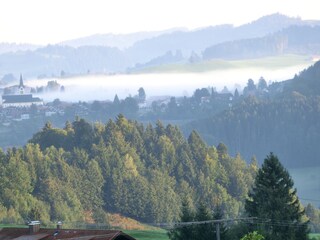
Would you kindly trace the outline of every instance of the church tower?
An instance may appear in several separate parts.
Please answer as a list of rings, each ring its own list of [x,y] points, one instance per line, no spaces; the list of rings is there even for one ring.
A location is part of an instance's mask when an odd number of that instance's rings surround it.
[[[20,79],[19,90],[21,95],[24,94],[24,86],[22,76],[20,73]]]

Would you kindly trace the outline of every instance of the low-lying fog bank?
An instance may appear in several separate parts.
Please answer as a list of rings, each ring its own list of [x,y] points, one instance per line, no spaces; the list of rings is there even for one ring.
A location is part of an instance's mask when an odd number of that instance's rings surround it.
[[[161,96],[165,95],[176,96],[191,96],[196,88],[211,87],[215,87],[218,92],[225,86],[233,93],[236,87],[242,89],[247,83],[248,79],[253,79],[255,83],[258,83],[259,78],[263,77],[268,83],[276,81],[281,81],[293,78],[293,76],[303,70],[308,65],[300,65],[298,66],[284,68],[279,70],[258,68],[232,69],[215,71],[204,73],[179,73],[157,74],[139,74],[117,75],[90,75],[77,77],[65,78],[42,79],[26,80],[26,85],[33,87],[42,86],[46,85],[47,81],[56,80],[66,88],[65,92],[58,92],[41,94],[40,97],[45,101],[51,101],[57,98],[63,101],[68,101],[75,102],[82,101],[105,100],[113,100],[115,95],[118,94],[119,98],[124,98],[130,95],[132,96],[137,95],[139,87],[143,87],[148,97],[153,96]]]

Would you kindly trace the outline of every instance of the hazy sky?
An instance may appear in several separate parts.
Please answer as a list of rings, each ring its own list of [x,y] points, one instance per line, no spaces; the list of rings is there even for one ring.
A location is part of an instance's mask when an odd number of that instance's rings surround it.
[[[319,0],[200,0],[0,0],[0,42],[24,42],[40,44],[56,43],[61,41],[99,33],[125,33],[141,31],[160,30],[176,27],[186,27],[190,29],[212,25],[227,23],[238,25],[252,21],[262,16],[277,12],[295,17],[299,16],[303,19],[319,19]]]

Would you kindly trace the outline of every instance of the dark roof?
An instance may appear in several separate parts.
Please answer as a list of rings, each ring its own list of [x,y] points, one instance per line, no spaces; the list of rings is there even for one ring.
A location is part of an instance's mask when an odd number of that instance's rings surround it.
[[[35,98],[31,95],[33,94],[23,94],[19,95],[3,95],[2,97],[3,103],[16,103],[33,102],[41,102],[41,99],[37,97]]]
[[[40,229],[39,232],[33,234],[29,234],[29,228],[4,228],[0,230],[0,240],[18,239],[21,240],[37,240],[66,239],[74,239],[89,240],[93,239],[108,240],[135,240],[134,238],[120,231],[114,230],[94,230],[72,229],[59,229],[61,230],[53,229]]]

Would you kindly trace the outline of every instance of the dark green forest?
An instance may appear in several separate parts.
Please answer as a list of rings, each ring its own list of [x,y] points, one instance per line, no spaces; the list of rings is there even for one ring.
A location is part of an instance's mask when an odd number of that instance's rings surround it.
[[[220,208],[213,209],[208,208],[205,203],[200,203],[196,211],[191,208],[190,203],[186,200],[183,201],[180,221],[168,234],[171,240],[189,240],[212,239],[216,240],[239,239],[248,234],[262,234],[263,238],[247,238],[245,239],[288,240],[299,240],[308,239],[309,227],[309,221],[305,214],[304,208],[297,197],[293,182],[288,172],[283,166],[275,154],[270,153],[265,159],[255,178],[254,183],[248,194],[248,196],[245,202],[246,217],[238,221],[230,219],[224,219]]]
[[[196,129],[209,144],[216,144],[221,141],[228,145],[230,154],[235,154],[239,151],[247,160],[254,155],[259,159],[263,159],[267,152],[275,151],[285,166],[289,168],[313,166],[319,166],[319,161],[317,157],[320,153],[318,145],[320,139],[320,61],[315,64],[290,80],[278,83],[273,83],[264,89],[263,94],[259,94],[259,87],[250,84],[250,79],[243,93],[248,96],[242,96],[240,100],[229,109],[213,116],[194,121],[183,128],[186,129]]]
[[[240,152],[247,158],[255,154],[258,159],[262,159],[264,154],[271,151],[276,151],[283,161],[286,167],[297,167],[318,166],[319,162],[316,156],[320,155],[318,144],[320,141],[320,96],[315,96],[307,97],[297,92],[293,92],[285,96],[274,99],[259,99],[255,97],[247,97],[242,103],[231,109],[211,118],[197,121],[189,125],[196,129],[208,142],[213,143],[220,141],[225,142],[230,148],[232,153]]]
[[[180,217],[180,207],[183,199],[188,199],[194,207],[202,202],[212,209],[219,207],[225,217],[233,217],[241,215],[244,211],[244,202],[258,168],[255,160],[250,164],[246,164],[239,154],[234,157],[229,156],[226,145],[208,146],[194,130],[186,140],[177,126],[170,125],[164,126],[159,120],[155,126],[142,124],[119,115],[115,121],[110,120],[105,124],[99,123],[91,124],[80,118],[71,123],[67,122],[63,129],[55,128],[48,122],[23,148],[12,148],[0,154],[1,167],[0,204],[0,221],[10,223],[38,219],[45,224],[59,220],[66,223],[83,222],[90,220],[99,223],[107,222],[106,213],[119,213],[147,223],[177,221]]]

